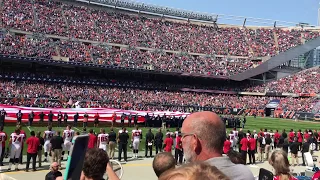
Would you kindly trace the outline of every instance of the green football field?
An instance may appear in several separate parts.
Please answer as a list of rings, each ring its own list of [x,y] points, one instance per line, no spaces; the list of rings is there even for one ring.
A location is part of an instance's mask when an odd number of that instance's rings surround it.
[[[269,118],[257,117],[256,119],[252,117],[247,117],[247,122],[244,129],[245,131],[250,130],[250,131],[255,130],[258,132],[260,128],[276,131],[274,130],[278,129],[280,133],[284,128],[287,131],[291,130],[289,129],[294,129],[296,131],[300,129],[304,132],[305,129],[320,130],[320,123],[305,121],[307,122],[300,121],[296,122],[292,120]],[[39,131],[43,133],[47,128],[45,127],[28,127],[25,125],[23,125],[23,129],[27,134],[28,138],[30,135],[30,131],[35,131],[35,132]],[[87,127],[87,133],[91,129],[98,133],[100,129],[100,128],[104,128],[108,133],[110,129],[110,127],[105,127],[110,124],[100,124],[100,127],[96,128],[92,127]],[[9,136],[13,131],[14,133],[15,126],[5,126],[4,130],[8,135]],[[140,150],[144,151],[145,149],[145,137],[144,137],[143,138],[140,145]],[[57,127],[53,126],[53,130],[58,131],[58,130],[62,131],[66,128],[64,127]],[[77,133],[77,131],[81,133],[82,131],[82,127],[73,127],[73,128]],[[143,135],[144,136],[147,132],[149,128],[142,127]],[[158,128],[152,128],[152,131],[155,135],[158,130]],[[115,127],[114,129],[117,133],[120,129],[120,127]],[[132,135],[130,133],[133,128],[126,128],[129,132],[130,136]],[[175,128],[170,128],[171,131],[175,131]],[[24,148],[24,153],[26,153],[26,148]],[[228,131],[232,129],[227,129]],[[213,134],[214,136],[214,132],[212,132]]]

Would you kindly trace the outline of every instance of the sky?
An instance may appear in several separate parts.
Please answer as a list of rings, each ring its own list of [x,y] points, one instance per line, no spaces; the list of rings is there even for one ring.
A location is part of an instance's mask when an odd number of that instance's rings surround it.
[[[284,21],[288,22],[299,23],[299,22],[308,23],[312,25],[317,25],[318,23],[317,16],[318,18],[318,9],[320,6],[319,4],[320,0],[139,0],[139,2],[175,8],[200,12],[238,16],[250,17],[266,19],[271,19],[272,21],[251,20],[247,20],[248,25],[250,24],[255,25],[268,26],[273,25],[274,20]],[[237,18],[240,20],[229,20],[230,18],[227,17],[218,19],[218,23],[237,24],[243,24],[243,18]],[[278,25],[282,24],[288,26],[289,23],[279,22]],[[290,23],[290,27],[291,26],[295,25]],[[255,21],[260,23],[253,22]]]

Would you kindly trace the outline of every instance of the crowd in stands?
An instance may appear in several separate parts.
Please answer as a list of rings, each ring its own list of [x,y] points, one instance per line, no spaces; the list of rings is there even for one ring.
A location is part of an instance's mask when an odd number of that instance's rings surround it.
[[[187,54],[179,53],[179,54],[163,52],[164,51],[146,51],[134,48],[123,48],[106,46],[99,44],[88,44],[78,41],[69,41],[65,40],[55,41],[53,39],[44,37],[38,37],[18,36],[7,33],[0,39],[0,53],[7,55],[16,55],[29,57],[52,58],[52,56],[64,57],[68,57],[69,61],[89,63],[131,68],[147,69],[160,71],[201,74],[206,75],[212,75],[227,76],[243,72],[261,63],[240,58],[226,58],[211,56],[194,56]]]
[[[188,111],[182,106],[193,107],[228,108],[264,109],[270,100],[279,98],[281,102],[280,107],[286,110],[311,112],[316,102],[314,98],[286,98],[251,96],[243,96],[220,94],[197,93],[191,92],[170,91],[160,90],[145,90],[129,88],[95,86],[58,83],[35,82],[21,81],[12,81],[0,80],[0,95],[2,103],[6,104],[26,106],[57,107],[67,106],[71,99],[74,102],[79,101],[82,107],[108,107],[139,110],[173,110]]]
[[[171,21],[157,17],[157,18],[144,17],[141,15],[110,11],[104,9],[65,3],[48,0],[41,0],[33,3],[31,0],[8,0],[3,3],[2,21],[5,28],[11,28],[26,31],[57,35],[66,37],[129,45],[135,47],[144,47],[195,53],[240,56],[274,56],[277,52],[277,45],[280,52],[301,44],[303,39],[307,40],[315,38],[319,36],[319,32],[300,29],[294,30],[263,28],[257,28],[231,27],[225,26],[217,28],[210,24],[203,25],[184,22]]]
[[[272,81],[262,85],[249,88],[246,89],[246,91],[257,92],[263,92],[267,91],[270,92],[289,93],[293,93],[297,94],[302,93],[314,93],[318,94],[320,91],[320,85],[318,81],[320,77],[320,68],[318,67],[314,67],[316,68],[307,69],[298,73],[279,79],[275,81]]]

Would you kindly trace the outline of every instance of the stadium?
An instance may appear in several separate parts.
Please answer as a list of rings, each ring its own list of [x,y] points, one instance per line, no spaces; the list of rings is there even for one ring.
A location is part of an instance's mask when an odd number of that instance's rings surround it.
[[[0,103],[1,125],[8,136],[15,131],[18,121],[29,138],[30,131],[44,133],[49,122],[55,131],[64,131],[67,125],[73,125],[72,129],[79,133],[91,129],[98,134],[101,127],[108,131],[112,127],[118,132],[124,125],[130,133],[137,124],[145,135],[150,128],[155,135],[159,128],[173,132],[182,127],[184,120],[194,112],[211,111],[219,115],[226,126],[227,134],[234,128],[243,128],[243,132],[261,130],[270,133],[284,130],[288,131],[310,130],[316,134],[318,145],[320,124],[319,80],[320,76],[319,60],[314,59],[319,54],[320,40],[320,31],[319,27],[301,23],[286,25],[280,21],[274,21],[272,26],[265,27],[248,25],[252,19],[244,17],[242,25],[220,24],[218,15],[192,12],[122,0],[0,0],[1,23],[0,36]],[[121,163],[124,171],[122,179],[157,179],[152,169],[152,158],[143,158],[148,143],[143,136],[139,149],[140,158]],[[50,162],[43,162],[44,167],[38,168],[36,172],[25,172],[26,156],[19,166],[20,171],[7,172],[9,158],[4,157],[1,169],[1,179],[43,179],[49,171]],[[246,165],[254,175],[258,177],[260,168],[272,169],[267,160],[258,164]],[[296,176],[306,174],[307,169],[303,166],[296,166],[291,169]],[[61,173],[63,173],[67,162],[63,160]],[[4,142],[6,148],[10,146],[9,138]],[[134,156],[128,145],[128,157]],[[22,151],[25,157],[28,151],[24,148]],[[9,152],[2,150],[2,156]],[[63,114],[69,115],[65,120]],[[318,156],[316,150],[313,157]],[[299,159],[303,158],[299,152]],[[137,172],[143,172],[140,176]]]

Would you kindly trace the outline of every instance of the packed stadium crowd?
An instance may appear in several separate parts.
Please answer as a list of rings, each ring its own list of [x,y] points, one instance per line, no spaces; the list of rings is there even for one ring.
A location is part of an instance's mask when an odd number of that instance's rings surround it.
[[[295,74],[273,81],[266,83],[262,85],[251,87],[246,89],[246,91],[255,92],[270,92],[289,93],[293,93],[297,94],[302,93],[313,93],[318,94],[320,89],[320,85],[318,81],[320,77],[320,69],[319,67],[315,67],[313,68],[307,69],[303,71],[301,71]]]
[[[187,111],[182,109],[183,106],[193,107],[228,108],[264,109],[271,99],[280,99],[280,106],[283,110],[311,112],[316,102],[315,98],[270,97],[264,96],[244,96],[221,94],[198,93],[192,92],[171,91],[161,90],[146,90],[130,88],[108,87],[77,84],[53,83],[43,82],[13,81],[1,80],[0,85],[1,102],[5,104],[27,106],[54,107],[66,107],[71,99],[74,102],[79,101],[83,107],[111,107],[124,109],[145,110],[178,110]],[[44,99],[44,101],[37,100],[35,99]],[[24,101],[16,99],[26,99]]]
[[[5,28],[11,28],[26,31],[63,36],[73,38],[114,43],[129,45],[135,47],[143,47],[197,53],[210,54],[242,56],[254,56],[258,57],[275,55],[278,50],[282,52],[290,48],[301,44],[303,39],[308,40],[319,36],[319,32],[315,31],[302,30],[268,29],[261,28],[253,29],[237,27],[220,27],[217,29],[211,25],[203,25],[188,23],[168,21],[161,18],[149,18],[143,16],[103,10],[98,8],[92,8],[87,6],[73,5],[54,1],[46,0],[33,2],[29,0],[24,1],[20,0],[10,0],[3,3],[2,21]],[[277,34],[278,45],[276,45],[274,34]]]

